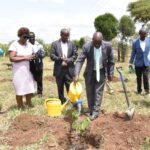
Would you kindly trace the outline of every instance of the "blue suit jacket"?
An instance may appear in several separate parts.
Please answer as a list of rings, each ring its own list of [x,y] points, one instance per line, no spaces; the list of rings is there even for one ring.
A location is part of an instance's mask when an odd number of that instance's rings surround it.
[[[132,51],[129,63],[133,64],[134,62],[135,66],[139,67],[146,66],[150,66],[150,59],[148,59],[148,56],[150,52],[150,38],[146,38],[145,41],[146,43],[144,53],[143,50],[141,48],[139,39],[137,39],[137,40],[133,42],[132,49]]]

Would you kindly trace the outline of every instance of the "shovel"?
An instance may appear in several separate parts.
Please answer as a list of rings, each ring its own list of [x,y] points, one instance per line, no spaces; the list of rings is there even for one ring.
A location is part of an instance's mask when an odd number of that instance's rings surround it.
[[[126,100],[128,108],[126,112],[127,117],[131,120],[133,118],[135,110],[134,108],[130,106],[130,104],[127,94],[126,86],[125,85],[125,81],[122,74],[121,69],[120,67],[116,67],[117,70],[120,76],[120,77],[122,84],[125,95]]]

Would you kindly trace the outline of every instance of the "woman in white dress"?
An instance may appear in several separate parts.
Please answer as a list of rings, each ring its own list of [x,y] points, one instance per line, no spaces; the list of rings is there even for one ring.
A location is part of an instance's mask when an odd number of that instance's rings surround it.
[[[26,104],[28,108],[31,107],[31,101],[32,93],[36,92],[35,91],[34,80],[32,75],[30,71],[29,65],[29,61],[33,59],[36,56],[32,55],[33,50],[33,46],[27,41],[29,37],[29,29],[24,27],[23,27],[18,30],[18,34],[19,40],[12,43],[9,48],[9,53],[10,61],[13,62],[13,83],[15,90],[16,94],[16,98],[18,109],[22,109],[23,107],[23,97],[25,94],[26,100]]]

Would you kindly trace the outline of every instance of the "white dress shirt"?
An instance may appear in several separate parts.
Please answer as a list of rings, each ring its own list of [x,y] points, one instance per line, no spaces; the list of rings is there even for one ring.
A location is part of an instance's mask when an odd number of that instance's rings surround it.
[[[144,53],[146,44],[145,39],[144,41],[139,40],[140,42],[140,46]]]
[[[68,45],[66,41],[66,43],[61,42],[62,53],[64,58],[67,58],[68,49]]]

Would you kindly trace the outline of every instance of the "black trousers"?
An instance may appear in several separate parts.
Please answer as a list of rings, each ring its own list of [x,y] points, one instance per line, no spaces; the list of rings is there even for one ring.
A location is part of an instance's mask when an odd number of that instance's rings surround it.
[[[38,94],[42,94],[43,90],[43,80],[42,82],[43,74],[43,70],[37,70],[39,71],[34,71],[33,76],[34,78],[37,83],[37,92]]]
[[[141,67],[136,67],[135,65],[135,69],[137,80],[137,92],[140,93],[142,92],[142,76],[143,78],[144,89],[146,93],[149,93],[149,76],[148,78],[149,74],[149,67],[145,66]]]
[[[73,77],[70,76],[72,75],[70,75],[67,67],[64,67],[62,70],[61,75],[59,77],[55,77],[56,79],[57,86],[59,99],[60,99],[62,104],[66,101],[66,98],[64,96],[64,85],[66,88],[67,94],[69,91],[69,87],[72,81],[73,81]]]

